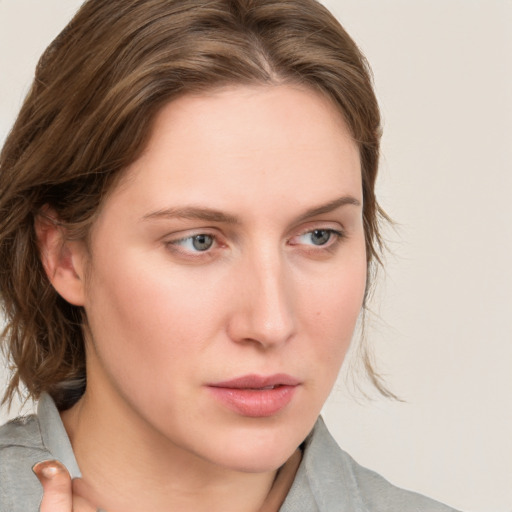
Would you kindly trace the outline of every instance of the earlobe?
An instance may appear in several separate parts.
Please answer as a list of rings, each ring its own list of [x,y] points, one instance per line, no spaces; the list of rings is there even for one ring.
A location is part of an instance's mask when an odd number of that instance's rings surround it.
[[[84,276],[83,272],[85,251],[82,242],[68,240],[66,230],[59,222],[54,212],[50,208],[46,208],[36,216],[34,227],[37,239],[41,261],[50,282],[59,295],[72,305],[84,306]]]

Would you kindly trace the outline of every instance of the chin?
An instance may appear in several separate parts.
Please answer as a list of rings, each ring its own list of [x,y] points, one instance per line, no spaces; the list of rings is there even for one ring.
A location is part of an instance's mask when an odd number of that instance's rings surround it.
[[[223,435],[216,446],[221,449],[217,450],[217,463],[222,466],[236,471],[247,472],[265,472],[274,471],[281,467],[302,443],[313,427],[317,417],[306,423],[303,417],[300,422],[296,421],[291,425],[287,422],[274,421],[269,424],[252,425],[250,429],[246,427],[233,429],[228,435]]]
[[[231,453],[228,457],[224,456],[219,460],[218,465],[225,468],[236,472],[251,473],[264,473],[276,471],[289,459],[297,447],[287,450],[276,450],[263,453],[260,451],[253,453],[243,452],[245,453]]]

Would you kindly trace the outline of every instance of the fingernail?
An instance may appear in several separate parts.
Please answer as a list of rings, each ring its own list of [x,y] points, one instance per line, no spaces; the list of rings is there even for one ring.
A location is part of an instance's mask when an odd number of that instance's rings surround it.
[[[39,479],[40,478],[51,479],[61,471],[61,465],[58,461],[52,460],[46,460],[48,461],[43,461],[35,464],[32,468],[33,471]]]

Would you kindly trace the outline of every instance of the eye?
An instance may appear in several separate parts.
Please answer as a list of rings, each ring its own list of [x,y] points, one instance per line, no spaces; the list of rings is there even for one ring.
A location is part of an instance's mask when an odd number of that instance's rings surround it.
[[[333,238],[337,237],[341,237],[341,233],[339,233],[331,229],[316,229],[305,233],[297,237],[297,243],[306,245],[323,246],[329,244]]]
[[[179,246],[182,250],[190,252],[205,252],[212,248],[215,242],[215,238],[211,235],[205,234],[198,234],[175,241],[174,240],[171,244],[175,246]]]
[[[306,234],[306,237],[309,237],[313,245],[324,245],[329,242],[329,241],[333,235],[332,231],[323,229],[318,229]]]

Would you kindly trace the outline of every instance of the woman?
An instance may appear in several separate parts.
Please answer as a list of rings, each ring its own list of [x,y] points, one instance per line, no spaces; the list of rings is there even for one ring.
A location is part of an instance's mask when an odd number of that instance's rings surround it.
[[[324,7],[313,1],[187,0],[89,0],[41,58],[34,84],[3,150],[0,161],[1,289],[8,320],[5,343],[16,371],[7,391],[8,399],[23,382],[32,398],[40,398],[38,415],[4,426],[0,435],[0,510],[41,512],[174,510],[221,511],[452,510],[440,504],[397,488],[357,464],[335,444],[318,416],[341,366],[369,288],[371,273],[379,253],[379,209],[374,193],[380,134],[379,112],[364,59],[351,39]]]

